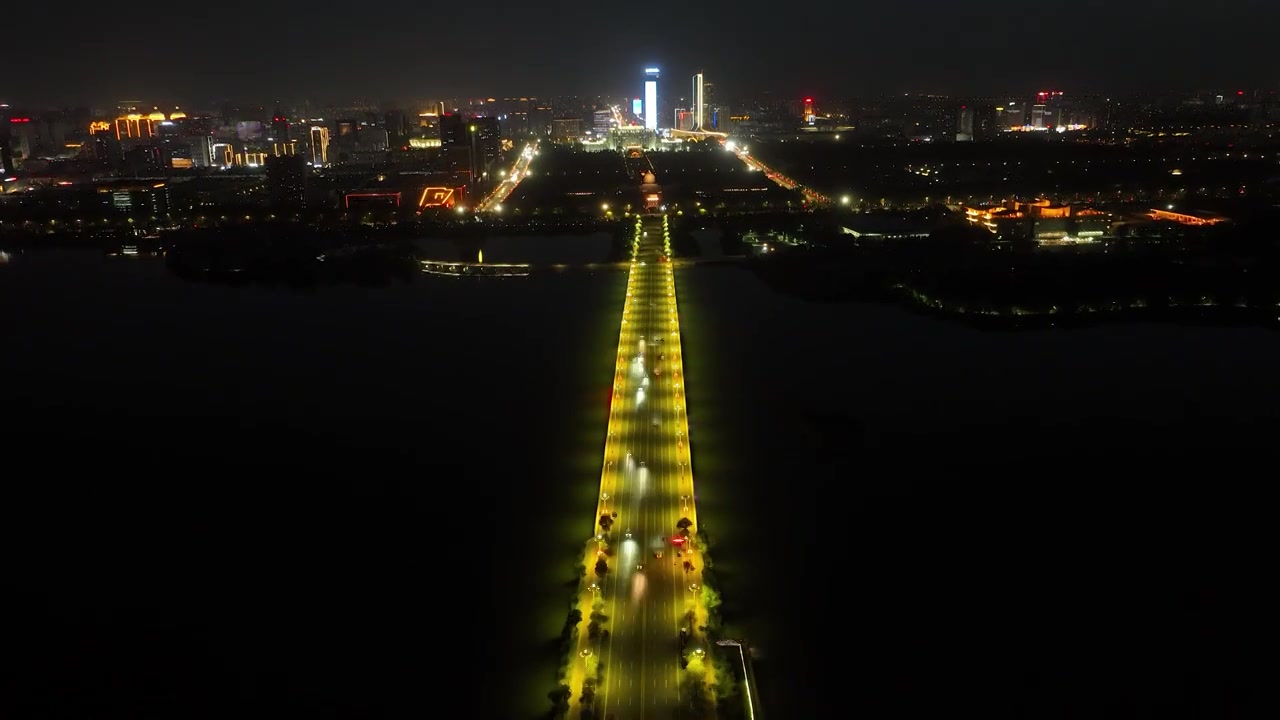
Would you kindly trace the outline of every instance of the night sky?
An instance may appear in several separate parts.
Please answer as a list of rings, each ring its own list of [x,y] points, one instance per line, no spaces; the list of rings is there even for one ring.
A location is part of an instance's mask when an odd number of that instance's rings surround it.
[[[17,3],[5,10],[7,30],[0,42],[8,63],[0,100],[15,103],[107,102],[124,98],[198,102],[219,98],[251,100],[383,101],[443,96],[591,94],[636,94],[642,66],[655,64],[681,83],[700,67],[727,97],[768,89],[777,93],[840,96],[912,91],[950,93],[1025,91],[1053,87],[1073,92],[1275,86],[1274,67],[1262,60],[1280,20],[1280,4],[1270,0],[1228,0],[1210,5],[1182,0],[1080,0],[1070,3],[1011,3],[994,0],[846,3],[827,0],[795,6],[761,0],[701,0],[664,19],[655,5],[497,0],[479,5],[390,0],[367,4],[310,4],[269,0],[244,13],[216,3],[171,3],[148,9],[112,3]]]

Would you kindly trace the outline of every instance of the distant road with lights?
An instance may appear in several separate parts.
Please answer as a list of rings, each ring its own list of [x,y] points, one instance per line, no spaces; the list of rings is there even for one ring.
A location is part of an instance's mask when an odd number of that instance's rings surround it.
[[[749,154],[748,149],[737,145],[730,141],[725,144],[726,148],[732,152],[751,169],[762,172],[771,180],[785,189],[799,191],[810,204],[820,206],[832,204],[830,198],[773,169],[757,158]]]
[[[476,211],[481,213],[499,211],[501,206],[524,178],[528,176],[530,164],[537,153],[538,142],[534,141],[525,146],[511,169],[501,181],[476,207]]]

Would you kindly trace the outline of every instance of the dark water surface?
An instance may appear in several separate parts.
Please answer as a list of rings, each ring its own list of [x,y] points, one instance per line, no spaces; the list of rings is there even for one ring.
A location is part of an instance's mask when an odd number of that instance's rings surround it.
[[[91,254],[23,256],[0,270],[0,406],[4,414],[5,601],[12,605],[0,658],[35,706],[81,718],[116,708],[149,716],[224,717],[235,710],[328,716],[399,717],[463,703],[475,717],[516,717],[545,708],[554,670],[552,643],[563,621],[577,538],[589,532],[625,275],[620,273],[477,280],[424,277],[385,289],[327,288],[311,293],[182,283],[153,259],[107,261]]]
[[[717,537],[716,565],[730,630],[756,643],[761,693],[770,718],[866,716],[916,718],[972,713],[990,717],[1250,717],[1259,713],[1264,669],[1254,661],[1275,595],[1259,568],[1269,565],[1270,488],[1280,393],[1280,336],[1272,330],[1141,325],[1017,333],[983,332],[884,305],[819,305],[777,296],[739,268],[708,267],[680,276],[691,429],[702,521]]]
[[[427,277],[387,289],[329,288],[308,292],[185,284],[154,261],[65,253],[20,256],[0,269],[0,416],[4,440],[5,635],[0,657],[16,703],[31,716],[225,717],[233,715],[526,718],[545,706],[574,545],[589,531],[625,275],[605,272],[466,281]],[[740,268],[699,267],[678,276],[701,519],[713,534],[729,627],[757,644],[762,697],[772,719],[856,714],[907,718],[973,709],[997,716],[1245,717],[1259,667],[1246,661],[1269,605],[1263,543],[1280,368],[1280,336],[1267,330],[1132,326],[1013,334],[978,331],[884,306],[813,304],[777,296]]]

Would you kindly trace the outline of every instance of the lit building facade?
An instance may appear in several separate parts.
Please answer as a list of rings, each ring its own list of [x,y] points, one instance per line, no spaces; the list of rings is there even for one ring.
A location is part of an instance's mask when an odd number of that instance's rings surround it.
[[[693,76],[691,100],[692,104],[691,110],[692,114],[692,129],[697,130],[703,130],[705,123],[704,114],[705,116],[706,104],[704,94],[704,76],[701,72]]]
[[[607,109],[593,111],[592,120],[592,132],[597,137],[603,137],[607,135],[610,129],[615,123],[614,117],[612,111]]]
[[[552,129],[551,136],[553,142],[561,143],[574,142],[581,134],[580,127],[581,121],[575,118],[552,119]]]
[[[658,127],[658,91],[659,69],[655,67],[645,68],[644,95],[644,116],[645,128],[656,131]]]
[[[115,124],[116,140],[141,140],[150,139],[155,133],[154,123],[162,122],[166,120],[165,114],[160,112],[155,112],[148,114],[131,113],[116,119]]]
[[[312,126],[310,129],[310,163],[316,167],[323,167],[328,165],[329,129],[322,126]]]

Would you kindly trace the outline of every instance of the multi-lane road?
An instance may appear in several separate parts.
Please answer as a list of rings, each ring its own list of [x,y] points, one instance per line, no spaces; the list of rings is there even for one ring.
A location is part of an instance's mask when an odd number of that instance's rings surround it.
[[[607,437],[598,516],[617,514],[604,556],[610,569],[593,590],[604,603],[608,636],[589,646],[604,672],[595,699],[596,717],[637,720],[681,717],[683,679],[681,628],[691,629],[684,615],[695,606],[701,579],[697,553],[680,534],[678,523],[684,517],[696,523],[685,409],[680,339],[673,272],[664,216],[652,214],[639,220],[623,310],[614,384],[614,395]],[[683,651],[696,651],[696,637]]]
[[[534,141],[524,147],[511,169],[494,189],[477,204],[476,212],[500,212],[502,203],[507,199],[518,185],[529,173],[529,166],[536,155],[538,142]]]
[[[799,191],[807,201],[815,205],[831,205],[831,199],[826,196],[772,168],[754,156],[750,155],[747,149],[730,141],[726,143],[726,147],[751,169],[762,172],[771,180],[785,189]]]

